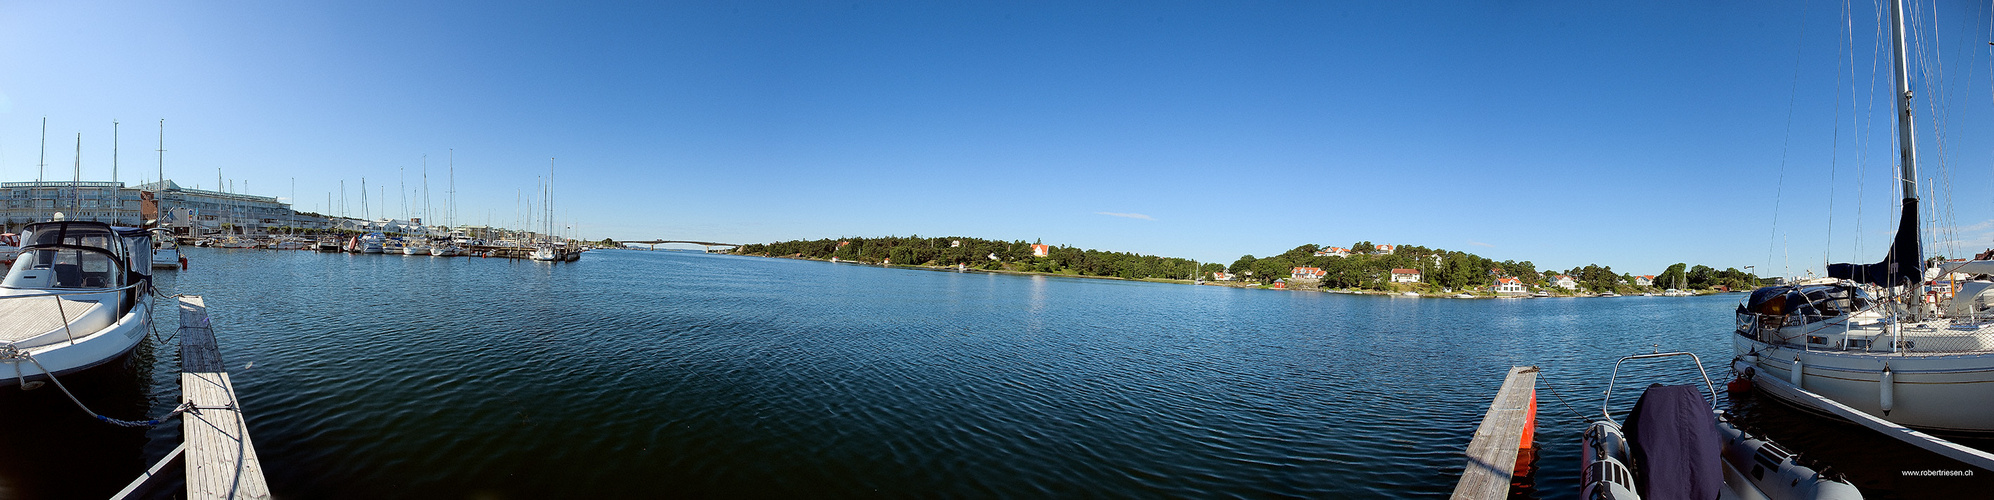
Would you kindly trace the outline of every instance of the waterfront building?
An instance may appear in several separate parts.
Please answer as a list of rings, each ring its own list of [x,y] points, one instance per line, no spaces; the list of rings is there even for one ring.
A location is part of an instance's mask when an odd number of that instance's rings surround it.
[[[168,220],[178,235],[189,236],[219,234],[260,235],[278,227],[327,227],[328,221],[322,217],[303,216],[292,210],[290,204],[281,202],[278,198],[186,188],[169,179],[137,186],[137,190],[151,193],[150,198],[159,205],[147,208],[149,213],[155,213],[162,208],[169,214],[184,208],[193,216],[191,221]]]
[[[1655,277],[1652,275],[1635,276],[1634,284],[1640,286],[1652,286]]]
[[[1521,281],[1516,278],[1505,277],[1495,278],[1495,283],[1492,289],[1495,292],[1501,294],[1516,294],[1518,295],[1526,293],[1525,289]]]
[[[125,187],[122,182],[88,181],[30,181],[0,183],[0,200],[4,200],[4,222],[7,232],[13,232],[21,226],[33,222],[52,220],[55,213],[62,212],[67,220],[99,221],[121,226],[138,226],[142,222],[140,189]]]
[[[1422,275],[1420,271],[1416,269],[1395,268],[1391,270],[1391,281],[1397,283],[1411,283],[1421,281]]]
[[[1327,274],[1322,269],[1314,267],[1294,267],[1291,271],[1291,276],[1296,279],[1319,280]]]
[[[1228,273],[1221,271],[1217,272],[1213,272],[1212,275],[1214,281],[1230,281],[1234,280],[1234,276]]]

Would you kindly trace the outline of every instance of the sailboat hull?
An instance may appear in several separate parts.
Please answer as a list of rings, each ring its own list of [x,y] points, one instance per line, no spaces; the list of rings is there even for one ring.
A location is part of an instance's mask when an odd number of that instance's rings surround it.
[[[1794,381],[1795,359],[1799,360],[1800,388],[1864,412],[1907,427],[1957,433],[1994,433],[1994,387],[1994,352],[1968,353],[1878,353],[1857,351],[1803,350],[1787,346],[1776,347],[1742,335],[1732,335],[1739,358],[1737,369],[1751,368],[1759,376]],[[1765,393],[1796,407],[1828,414],[1805,399],[1771,391]],[[1888,392],[1883,381],[1886,366],[1891,374]],[[1887,397],[1891,408],[1883,408]]]

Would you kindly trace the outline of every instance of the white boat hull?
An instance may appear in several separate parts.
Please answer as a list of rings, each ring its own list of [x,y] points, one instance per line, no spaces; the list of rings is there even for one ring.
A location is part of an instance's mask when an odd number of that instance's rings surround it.
[[[147,314],[153,299],[147,294],[141,294],[134,307],[111,323],[100,328],[93,328],[93,333],[76,335],[73,341],[63,341],[22,349],[32,360],[21,358],[0,360],[0,379],[33,380],[46,378],[49,373],[60,376],[83,371],[118,359],[135,349],[150,329],[150,319]],[[104,300],[103,307],[116,307],[115,299]],[[91,320],[87,318],[79,318],[72,322],[72,327]],[[6,300],[52,300],[44,298],[16,298]]]
[[[1776,347],[1733,333],[1734,346],[1743,364],[1757,371],[1758,375],[1799,382],[1801,388],[1861,411],[1904,426],[1929,430],[1971,433],[1994,433],[1994,380],[1994,352],[1968,353],[1881,353],[1854,351],[1802,350],[1790,347]],[[1823,413],[1829,412],[1808,401],[1769,391],[1765,393],[1795,406]],[[1893,376],[1889,389],[1890,409],[1884,409],[1885,390],[1881,381],[1886,366]],[[1794,360],[1799,359],[1801,376],[1794,377]]]
[[[151,265],[152,269],[178,269],[179,265],[180,255],[177,248],[164,248],[153,250],[152,254]]]

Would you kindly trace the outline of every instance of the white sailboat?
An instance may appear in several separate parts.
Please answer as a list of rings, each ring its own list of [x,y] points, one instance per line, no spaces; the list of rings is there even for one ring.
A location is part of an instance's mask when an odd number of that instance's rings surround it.
[[[1894,40],[1897,124],[1903,202],[1899,228],[1886,258],[1875,264],[1830,264],[1827,269],[1829,277],[1758,289],[1736,310],[1734,369],[1775,397],[1804,408],[1837,415],[1839,406],[1903,427],[1956,432],[1994,433],[1994,338],[1994,282],[1968,281],[1957,294],[1942,293],[1928,284],[1919,239],[1917,175],[1902,7],[1896,0],[1891,1]],[[1951,265],[1945,272],[1994,273],[1994,261],[1975,261]]]
[[[552,262],[562,260],[562,256],[553,242],[554,237],[553,230],[551,200],[551,181],[553,170],[553,162],[550,157],[550,171],[548,181],[543,187],[542,209],[545,214],[543,221],[546,228],[543,235],[546,240],[536,246],[529,256],[530,260]]]

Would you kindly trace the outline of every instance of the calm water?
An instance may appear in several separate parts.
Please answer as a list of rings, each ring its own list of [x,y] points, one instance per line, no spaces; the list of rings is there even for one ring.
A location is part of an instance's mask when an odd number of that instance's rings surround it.
[[[289,498],[791,497],[1431,497],[1450,492],[1464,463],[1460,455],[1509,365],[1542,365],[1537,497],[1575,498],[1579,414],[1595,415],[1613,358],[1654,349],[1696,351],[1721,385],[1733,297],[1481,300],[1418,299],[923,271],[673,252],[604,251],[561,265],[507,260],[194,249],[192,271],[161,273],[163,289],[207,297],[225,358],[250,416],[250,429],[275,492]],[[51,387],[29,392],[0,387],[0,496],[104,498],[178,443],[179,429],[125,430],[88,420]],[[1901,478],[1900,470],[1963,468],[1843,424],[1831,424],[1746,395],[1732,405],[1754,425],[1853,476],[1873,499],[1987,491],[1992,473],[1965,478]],[[122,418],[165,412],[178,398],[176,348],[143,348],[127,367],[69,381],[98,411]],[[1638,369],[1630,386],[1695,380],[1695,368],[1681,362]],[[161,306],[161,334],[171,335],[176,317]]]

